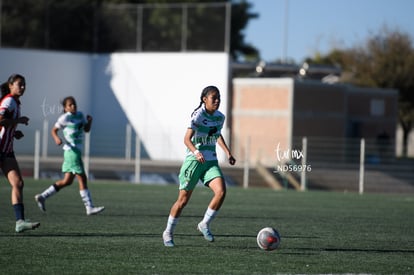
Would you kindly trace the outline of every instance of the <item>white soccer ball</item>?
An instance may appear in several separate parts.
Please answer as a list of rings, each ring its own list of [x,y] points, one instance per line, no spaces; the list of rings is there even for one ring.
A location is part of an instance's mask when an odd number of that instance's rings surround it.
[[[260,248],[264,250],[269,251],[277,249],[280,244],[281,240],[280,234],[279,234],[277,230],[271,227],[265,227],[258,232],[257,237],[257,243]]]

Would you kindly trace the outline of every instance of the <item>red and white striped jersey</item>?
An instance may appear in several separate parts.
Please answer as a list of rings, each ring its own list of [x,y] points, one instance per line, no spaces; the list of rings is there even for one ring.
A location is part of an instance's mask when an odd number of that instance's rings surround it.
[[[18,119],[20,116],[20,101],[12,96],[10,93],[1,100],[0,105],[0,116],[7,119]],[[17,125],[13,126],[5,127],[0,125],[0,153],[9,153],[13,152],[13,147],[14,135]]]

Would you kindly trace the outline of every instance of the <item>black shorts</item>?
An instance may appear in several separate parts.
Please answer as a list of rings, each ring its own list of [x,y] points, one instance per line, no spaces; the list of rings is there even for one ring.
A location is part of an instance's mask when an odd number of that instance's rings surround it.
[[[15,153],[13,152],[3,153],[5,152],[0,152],[0,162],[2,162],[7,158],[14,158],[15,160]]]

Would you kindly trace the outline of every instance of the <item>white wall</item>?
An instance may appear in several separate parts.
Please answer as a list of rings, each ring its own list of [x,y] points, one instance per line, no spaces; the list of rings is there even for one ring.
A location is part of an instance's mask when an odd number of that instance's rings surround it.
[[[91,60],[90,55],[51,52],[28,50],[0,49],[0,79],[1,83],[5,82],[11,74],[16,73],[22,74],[26,79],[27,88],[25,94],[21,99],[22,103],[22,115],[27,115],[31,119],[31,123],[36,124],[40,123],[45,119],[51,119],[55,120],[62,110],[60,102],[66,95],[72,95],[76,97],[79,107],[86,111],[90,111],[90,106],[91,68]]]
[[[35,129],[42,129],[44,120],[49,121],[50,126],[55,122],[58,116],[62,111],[61,101],[65,96],[72,95],[77,99],[80,111],[90,112],[91,108],[90,102],[91,78],[91,56],[84,54],[78,54],[32,50],[8,49],[1,48],[0,51],[0,79],[1,83],[6,82],[9,76],[14,73],[18,73],[25,76],[27,85],[25,93],[21,99],[22,105],[22,115],[30,117],[29,126],[22,125],[18,127],[25,133],[25,138],[15,142],[15,151],[25,153],[33,149],[33,138]],[[49,150],[61,152],[61,149],[52,145]]]
[[[181,160],[184,156],[183,137],[192,111],[198,105],[201,92],[205,86],[214,85],[220,89],[223,103],[220,108],[223,113],[227,114],[228,76],[228,55],[223,53],[117,53],[109,55],[94,55],[74,53],[11,49],[1,48],[0,53],[0,81],[4,83],[13,72],[26,76],[27,87],[26,92],[22,99],[22,114],[30,118],[30,126],[19,126],[26,134],[26,138],[15,143],[16,152],[30,155],[33,151],[33,138],[35,130],[41,130],[46,119],[49,123],[49,131],[62,109],[60,101],[66,96],[71,95],[77,99],[79,110],[92,115],[94,119],[91,135],[91,155],[116,156],[124,156],[125,131],[126,123],[130,123],[141,138],[143,147],[151,159]],[[53,145],[49,137],[48,154],[60,153],[60,149]]]
[[[221,92],[222,104],[220,108],[223,113],[227,113],[228,75],[228,55],[220,53],[179,53],[149,54],[113,54],[110,61],[111,87],[114,93],[134,128],[143,140],[146,149],[152,159],[182,159],[185,151],[183,139],[192,111],[198,106],[202,89],[209,85],[216,85]]]

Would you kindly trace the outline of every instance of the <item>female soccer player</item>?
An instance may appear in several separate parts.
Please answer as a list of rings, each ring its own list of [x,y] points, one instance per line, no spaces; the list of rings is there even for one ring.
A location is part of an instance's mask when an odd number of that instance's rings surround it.
[[[94,207],[87,184],[87,177],[85,173],[81,153],[81,147],[83,139],[83,132],[89,132],[92,124],[92,117],[88,115],[85,120],[83,113],[77,110],[77,106],[74,97],[70,96],[64,99],[62,103],[64,109],[64,113],[58,119],[51,131],[51,134],[56,144],[60,145],[63,143],[58,134],[58,130],[62,129],[65,141],[63,148],[64,152],[64,161],[62,165],[62,171],[64,174],[64,178],[56,182],[41,193],[35,196],[35,199],[39,207],[42,211],[46,211],[45,206],[45,200],[56,193],[61,189],[72,184],[76,175],[79,185],[80,195],[85,206],[87,215],[92,215],[97,214],[103,211],[105,207]]]
[[[0,119],[0,166],[4,174],[8,180],[12,188],[11,195],[11,201],[15,213],[16,221],[15,231],[19,233],[28,230],[34,229],[40,226],[40,222],[30,222],[26,221],[24,215],[23,192],[24,182],[17,162],[15,157],[13,143],[14,138],[19,139],[23,137],[22,132],[16,130],[18,124],[23,124],[28,125],[29,118],[25,116],[20,116],[20,97],[24,94],[26,86],[25,78],[21,75],[17,74],[13,74],[9,78],[7,82],[1,85]]]
[[[234,165],[236,161],[233,157],[221,134],[221,130],[224,124],[225,116],[218,110],[220,103],[220,93],[217,87],[213,86],[209,86],[203,89],[200,99],[200,105],[192,112],[190,125],[185,134],[184,141],[188,152],[185,160],[180,170],[179,177],[180,182],[178,198],[171,208],[166,228],[163,234],[163,241],[165,246],[170,247],[174,247],[173,233],[179,217],[183,209],[188,202],[197,183],[200,180],[213,191],[213,196],[204,215],[203,220],[197,225],[197,229],[201,232],[206,240],[212,242],[214,241],[214,237],[210,230],[210,223],[217,214],[225,198],[226,192],[226,186],[224,181],[222,172],[218,164],[216,152],[217,142],[227,155],[230,164]]]

